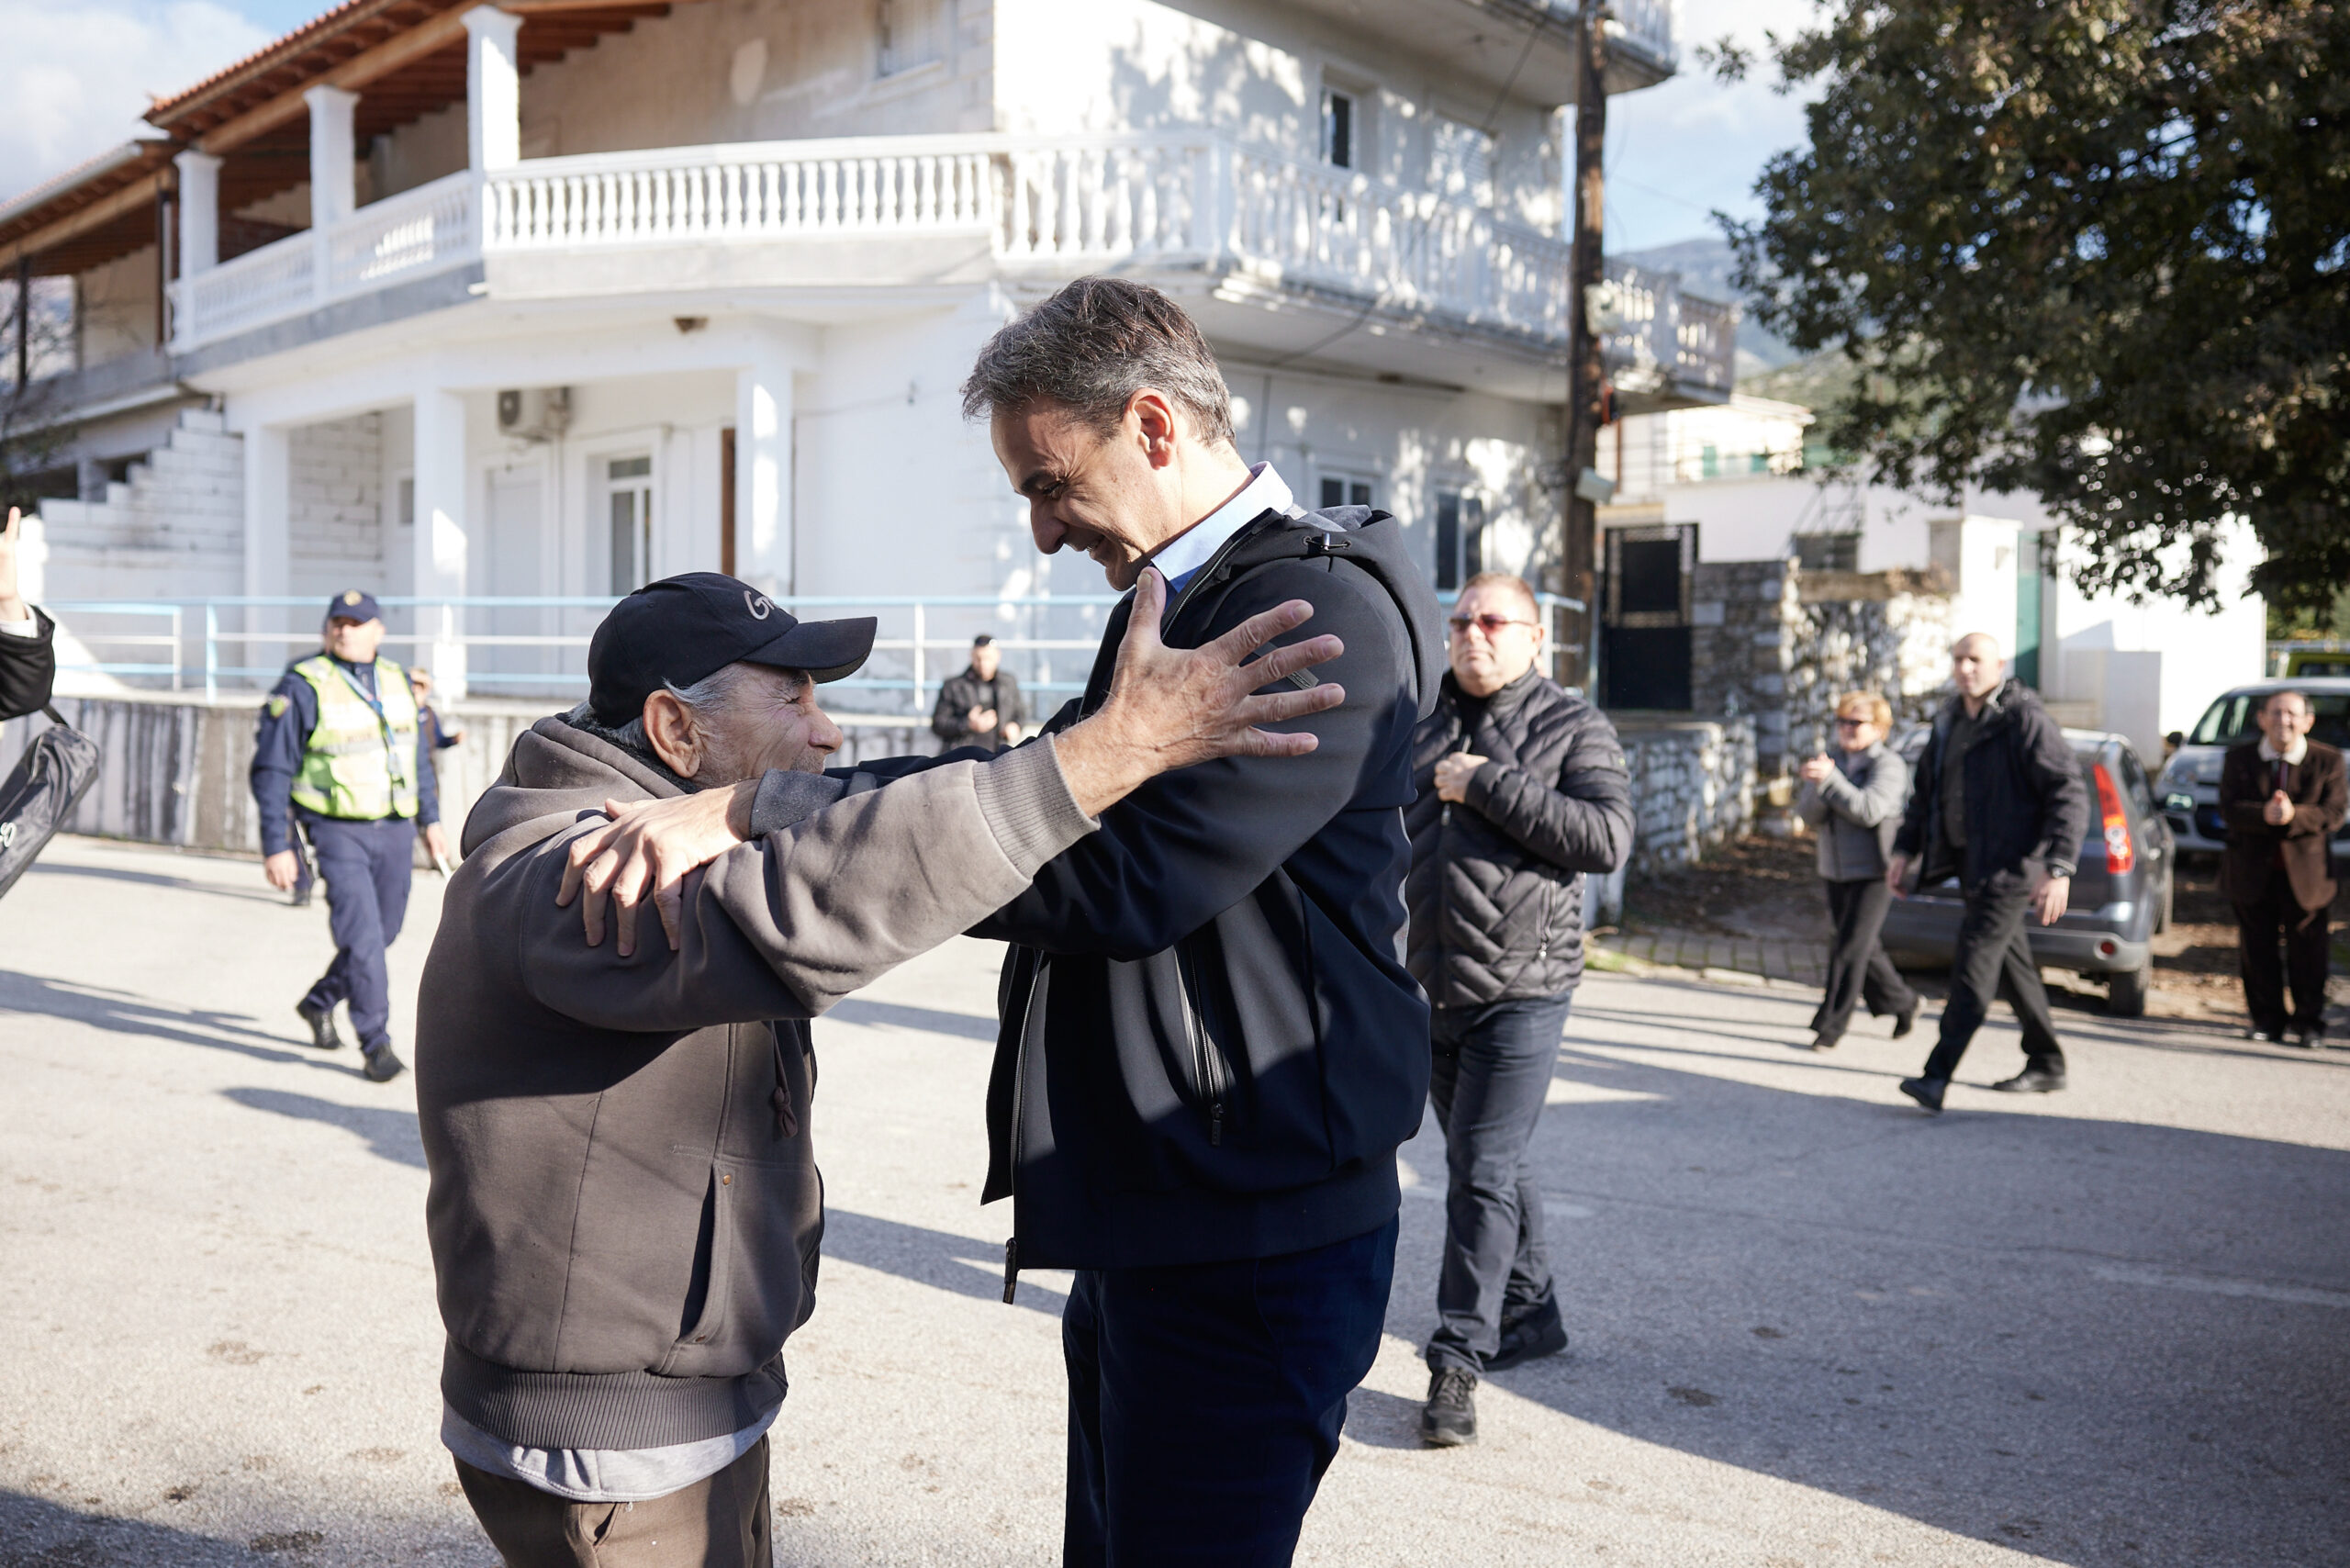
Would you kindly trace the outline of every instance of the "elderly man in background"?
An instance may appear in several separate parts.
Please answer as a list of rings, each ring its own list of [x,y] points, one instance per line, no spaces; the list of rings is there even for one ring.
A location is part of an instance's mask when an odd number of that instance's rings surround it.
[[[1841,1040],[1857,1006],[1864,1001],[1872,1016],[1894,1016],[1891,1038],[1905,1038],[1914,1026],[1920,998],[1894,967],[1879,938],[1894,894],[1884,875],[1908,797],[1909,767],[1886,743],[1892,718],[1890,704],[1875,693],[1853,691],[1838,698],[1835,721],[1838,752],[1815,756],[1801,765],[1796,812],[1817,834],[1817,862],[1835,930],[1820,1005],[1812,1021],[1814,1051],[1830,1049]]]
[[[934,713],[932,730],[948,748],[976,745],[993,751],[1018,743],[1024,736],[1029,715],[1017,678],[1001,665],[1002,652],[991,634],[975,636],[968,667],[943,683]]]
[[[994,758],[946,764],[879,790],[815,775],[842,736],[816,702],[815,683],[848,675],[867,656],[873,621],[802,624],[744,582],[696,573],[641,588],[611,610],[590,645],[588,701],[525,733],[472,814],[421,990],[417,1099],[431,1181],[426,1216],[445,1330],[442,1434],[467,1499],[509,1568],[576,1568],[624,1562],[675,1568],[765,1568],[771,1559],[766,1434],[786,1393],[782,1345],[812,1309],[822,1204],[808,1129],[815,1069],[807,1020],[890,968],[968,927],[1021,893],[1043,864],[1099,831],[1101,813],[1155,775],[1211,758],[1304,756],[1315,740],[1252,729],[1343,701],[1335,682],[1298,689],[1286,679],[1338,654],[1336,639],[1317,637],[1242,663],[1261,643],[1307,619],[1303,603],[1272,604],[1193,653],[1165,648],[1157,636],[1162,582],[1148,575],[1099,710],[1055,737]],[[564,909],[599,864],[608,815],[631,823],[658,802],[677,802],[688,841],[711,846],[662,907],[667,938],[637,943],[633,904],[623,908],[607,946],[601,899]]]
[[[2283,1042],[2289,1028],[2304,1048],[2322,1047],[2330,933],[2329,912],[2337,890],[2330,846],[2350,806],[2350,787],[2342,751],[2308,737],[2314,715],[2305,693],[2284,689],[2269,694],[2257,715],[2260,736],[2230,748],[2223,762],[2218,800],[2228,831],[2221,866],[2221,890],[2233,906],[2239,928],[2240,969],[2252,1040]]]
[[[1930,1114],[1940,1114],[1951,1078],[1996,995],[2004,989],[2022,1025],[2027,1062],[2022,1072],[1990,1086],[2008,1092],[2047,1092],[2065,1087],[2065,1062],[2023,924],[2028,917],[2051,925],[2065,913],[2089,808],[2079,763],[2033,689],[2005,676],[2001,645],[1989,633],[1961,637],[1952,648],[1953,695],[1936,717],[1885,876],[1897,894],[1956,875],[1965,899],[1937,1043],[1919,1075],[1901,1081],[1899,1090]]]
[[[1610,873],[1627,861],[1635,828],[1625,759],[1614,727],[1597,709],[1536,669],[1546,634],[1533,590],[1514,575],[1484,571],[1465,584],[1449,621],[1449,666],[1438,708],[1417,727],[1413,759],[1417,795],[1406,816],[1414,857],[1407,884],[1410,968],[1433,1003],[1431,1102],[1445,1136],[1448,1176],[1446,1238],[1438,1285],[1438,1325],[1425,1351],[1432,1373],[1419,1433],[1431,1447],[1475,1441],[1474,1392],[1481,1376],[1563,1350],[1569,1343],[1544,1243],[1542,1193],[1527,1151],[1550,1089],[1566,1016],[1583,968],[1583,873]]]

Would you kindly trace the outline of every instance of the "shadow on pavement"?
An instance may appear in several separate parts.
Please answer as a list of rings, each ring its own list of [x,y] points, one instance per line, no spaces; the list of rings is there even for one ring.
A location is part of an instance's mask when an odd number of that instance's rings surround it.
[[[307,1065],[329,1070],[357,1073],[355,1051],[342,1056],[343,1065],[258,1027],[249,1015],[160,1006],[135,994],[0,969],[0,1009],[54,1016],[117,1033],[132,1034],[234,1052],[260,1060]]]
[[[1489,1385],[1637,1439],[1828,1492],[1987,1543],[2086,1568],[2162,1562],[2302,1563],[2344,1561],[2339,1503],[2350,1462],[2350,1153],[2299,1144],[2014,1109],[2005,1097],[1958,1086],[1943,1116],[1929,1119],[1895,1097],[1892,1079],[1914,1069],[1916,1041],[1851,1043],[1823,1068],[1883,1074],[1882,1103],[1751,1085],[1683,1068],[1578,1051],[1614,1032],[1607,1009],[1577,1009],[1557,1077],[1603,1092],[1548,1108],[1530,1153],[1541,1184],[1592,1210],[1589,1219],[1550,1219],[1547,1241],[1574,1343],[1569,1354],[1497,1375]],[[1408,1204],[1388,1330],[1416,1343],[1430,1329],[1443,1209]],[[2009,1071],[2014,1038],[1985,1039],[1967,1061],[1977,1084]],[[1382,1443],[1402,1417],[1371,1399],[1362,1440]],[[1441,1182],[1441,1145],[1423,1137],[1406,1157]],[[1653,1031],[1658,1014],[1623,1014]]]
[[[937,1034],[994,1045],[999,1034],[995,1020],[918,1006],[851,999],[837,1003],[822,1020],[867,1025],[879,1025]]]
[[[1002,1248],[956,1235],[828,1206],[823,1244],[824,1258],[854,1263],[990,1304],[1002,1302]],[[1014,1305],[1058,1318],[1067,1300],[1066,1294],[1039,1283],[1032,1274],[1021,1277]]]
[[[34,877],[70,876],[120,881],[292,908],[285,894],[263,888],[257,890],[229,889],[214,884],[152,872],[60,862],[36,862],[28,871]]]
[[[221,1091],[223,1097],[246,1107],[285,1116],[341,1126],[364,1139],[372,1154],[421,1170],[425,1168],[417,1114],[413,1111],[352,1106],[301,1093],[261,1088],[241,1087]]]
[[[73,1568],[103,1564],[109,1568],[254,1568],[258,1565],[304,1560],[301,1554],[323,1540],[319,1531],[293,1531],[261,1537],[248,1547],[144,1521],[85,1514],[42,1497],[0,1489],[0,1568]]]

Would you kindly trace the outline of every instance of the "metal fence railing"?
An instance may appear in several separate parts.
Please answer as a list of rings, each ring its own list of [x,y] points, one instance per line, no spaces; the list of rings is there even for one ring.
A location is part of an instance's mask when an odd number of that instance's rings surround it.
[[[1122,596],[1105,593],[1032,596],[793,596],[773,601],[806,620],[871,614],[880,623],[871,660],[827,690],[857,693],[865,712],[924,721],[943,680],[965,667],[975,634],[990,633],[1025,691],[1054,701],[1081,691],[1105,622]],[[128,653],[148,656],[61,656],[60,671],[102,675],[147,690],[201,690],[207,700],[273,685],[289,663],[319,647],[318,597],[245,597],[149,600],[61,600],[43,603],[73,642],[95,655]],[[446,599],[382,598],[390,656],[434,669],[442,695],[583,696],[588,646],[614,598],[476,596]],[[1556,633],[1558,611],[1583,609],[1576,599],[1542,594],[1539,608]],[[1458,595],[1447,590],[1437,597],[1448,606]]]

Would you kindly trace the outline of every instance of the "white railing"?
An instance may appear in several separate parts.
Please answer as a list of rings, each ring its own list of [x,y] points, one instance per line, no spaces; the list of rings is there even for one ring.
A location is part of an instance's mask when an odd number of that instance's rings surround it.
[[[364,208],[327,230],[322,252],[317,235],[297,235],[173,286],[182,349],[486,256],[582,254],[646,247],[880,237],[948,237],[985,242],[1000,265],[1062,273],[1135,263],[1228,269],[1276,286],[1326,290],[1412,315],[1432,315],[1561,348],[1568,334],[1572,249],[1564,241],[1505,220],[1493,207],[1385,185],[1359,174],[1203,136],[1043,139],[985,135],[732,144],[534,160],[482,177],[464,172]],[[1677,278],[1611,263],[1624,314],[1606,346],[1611,362],[1656,380],[1721,393],[1730,386],[1735,311],[1680,296]],[[904,282],[930,274],[929,258],[909,258]]]
[[[329,295],[339,297],[467,263],[478,255],[476,185],[469,174],[460,173],[365,207],[330,230]]]
[[[993,224],[990,154],[959,139],[955,145],[894,150],[881,138],[853,142],[738,144],[536,160],[491,175],[486,185],[487,251],[579,250],[651,243],[985,230]]]

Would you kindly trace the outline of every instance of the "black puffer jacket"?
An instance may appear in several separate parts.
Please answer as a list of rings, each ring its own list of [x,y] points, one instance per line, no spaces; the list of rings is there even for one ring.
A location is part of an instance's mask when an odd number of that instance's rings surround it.
[[[1406,815],[1414,858],[1405,890],[1410,913],[1409,967],[1437,1007],[1468,1006],[1554,995],[1576,984],[1583,971],[1583,872],[1613,872],[1629,856],[1634,826],[1626,762],[1615,728],[1599,710],[1532,670],[1480,704],[1446,675],[1438,707],[1417,729],[1413,760],[1416,799]],[[1446,755],[1463,750],[1490,759],[1473,776],[1460,806],[1439,801],[1432,779],[1436,763]]]

